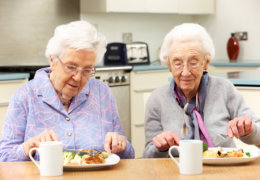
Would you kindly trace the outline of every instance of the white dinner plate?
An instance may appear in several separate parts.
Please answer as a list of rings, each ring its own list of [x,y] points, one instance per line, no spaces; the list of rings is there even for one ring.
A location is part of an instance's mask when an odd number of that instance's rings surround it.
[[[118,155],[114,154],[109,154],[109,156],[105,159],[105,163],[99,164],[91,164],[75,165],[63,165],[64,170],[82,170],[95,169],[104,168],[104,167],[116,165],[120,161],[120,157]]]
[[[223,158],[203,158],[203,164],[214,165],[229,165],[240,164],[247,163],[253,161],[259,157],[259,152],[255,150],[245,149],[243,149],[244,153],[249,152],[251,156],[249,158],[248,156],[242,157]],[[224,151],[229,152],[234,150],[238,150],[240,148],[222,148]],[[209,148],[209,150],[213,149],[215,148]]]

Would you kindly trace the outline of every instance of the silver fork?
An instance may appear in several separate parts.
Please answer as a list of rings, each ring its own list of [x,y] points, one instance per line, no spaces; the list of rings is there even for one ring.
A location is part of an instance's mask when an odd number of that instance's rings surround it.
[[[226,138],[230,137],[226,134],[219,134],[223,137]]]
[[[188,103],[186,103],[184,107],[183,123],[183,125],[181,129],[181,132],[182,136],[186,136],[188,134],[188,130],[185,119],[185,115],[187,107],[188,107]]]

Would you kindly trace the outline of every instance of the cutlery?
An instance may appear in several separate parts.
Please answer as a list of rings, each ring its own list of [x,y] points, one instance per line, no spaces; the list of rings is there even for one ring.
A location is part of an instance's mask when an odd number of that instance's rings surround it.
[[[221,134],[219,135],[225,138],[226,138],[230,137],[226,134]]]
[[[87,155],[91,156],[95,156],[100,153],[102,152],[96,149],[85,151],[87,150],[78,149],[80,150],[70,149],[65,149],[62,151],[66,151],[73,152],[75,154],[79,155],[80,156]]]
[[[188,103],[186,103],[184,107],[183,121],[183,125],[181,129],[181,132],[182,136],[186,136],[188,134],[188,130],[185,119],[185,115],[188,105]]]

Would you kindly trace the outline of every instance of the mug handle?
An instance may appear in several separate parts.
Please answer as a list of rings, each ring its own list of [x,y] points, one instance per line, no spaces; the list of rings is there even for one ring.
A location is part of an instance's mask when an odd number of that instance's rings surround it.
[[[179,152],[179,146],[171,146],[168,151],[168,153],[171,158],[171,160],[172,158],[177,165],[179,169],[180,168],[179,165],[179,163],[174,157],[171,153],[172,150],[175,149]]]
[[[31,148],[29,152],[29,156],[30,158],[37,167],[40,171],[40,164],[36,162],[34,158],[33,158],[31,154],[33,150],[39,151],[39,149],[34,147],[35,148]]]

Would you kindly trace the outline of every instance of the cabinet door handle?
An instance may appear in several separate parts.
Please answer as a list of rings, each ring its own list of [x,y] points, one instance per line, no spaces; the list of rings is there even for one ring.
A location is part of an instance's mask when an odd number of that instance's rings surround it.
[[[150,92],[156,89],[157,88],[148,88],[146,89],[137,89],[133,91],[140,93],[141,92]]]
[[[8,106],[10,104],[7,102],[2,102],[4,103],[0,103],[0,106]]]
[[[144,123],[140,122],[138,123],[133,124],[137,127],[144,127]]]

